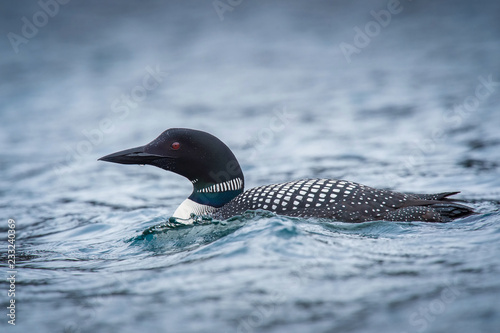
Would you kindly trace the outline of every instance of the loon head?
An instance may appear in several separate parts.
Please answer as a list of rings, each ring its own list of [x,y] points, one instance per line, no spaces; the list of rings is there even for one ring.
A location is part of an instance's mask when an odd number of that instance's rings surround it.
[[[202,131],[180,128],[172,128],[165,131],[152,141],[146,145],[121,151],[99,158],[99,160],[123,164],[149,164],[179,174],[189,179],[193,184],[193,192],[189,198],[196,203],[217,208],[222,206],[244,191],[244,179],[242,171],[236,158],[229,148],[221,141],[213,135]]]

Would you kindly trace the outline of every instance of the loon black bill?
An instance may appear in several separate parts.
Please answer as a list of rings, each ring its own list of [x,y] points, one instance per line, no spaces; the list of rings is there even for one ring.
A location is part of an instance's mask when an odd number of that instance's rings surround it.
[[[142,146],[134,148],[128,149],[110,154],[102,157],[97,160],[122,164],[147,164],[155,160],[166,157],[164,156],[147,153],[145,151],[145,146]]]

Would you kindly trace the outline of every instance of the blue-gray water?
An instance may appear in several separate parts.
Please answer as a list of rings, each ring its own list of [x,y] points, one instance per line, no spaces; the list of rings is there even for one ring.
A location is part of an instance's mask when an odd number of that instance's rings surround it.
[[[496,1],[403,1],[396,7],[393,1],[233,1],[219,17],[212,1],[73,1],[48,9],[53,15],[47,15],[36,1],[3,3],[1,12],[0,105],[0,159],[1,233],[0,332],[497,332],[500,328],[500,85],[488,81],[500,81],[500,4]],[[97,158],[115,151],[145,144],[170,127],[198,128],[215,134],[230,146],[241,163],[248,187],[308,177],[342,178],[377,187],[414,192],[463,191],[457,197],[467,201],[479,214],[447,224],[373,222],[356,224],[252,214],[230,221],[169,230],[161,227],[190,192],[191,184],[181,177],[152,167],[128,166],[97,162]],[[7,239],[9,218],[16,220],[16,326],[8,325]],[[36,32],[24,27],[26,21],[37,22]]]

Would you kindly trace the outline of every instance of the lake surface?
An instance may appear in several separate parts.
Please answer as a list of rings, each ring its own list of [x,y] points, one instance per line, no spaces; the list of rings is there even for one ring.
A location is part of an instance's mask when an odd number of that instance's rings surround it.
[[[496,1],[372,1],[367,5],[346,1],[240,1],[229,2],[119,1],[73,1],[44,8],[35,1],[4,4],[0,24],[2,33],[0,67],[0,184],[1,332],[498,332],[500,325],[500,88],[500,4]],[[478,214],[446,224],[375,222],[352,224],[325,220],[290,218],[251,212],[234,219],[173,228],[168,221],[176,207],[190,194],[191,184],[182,177],[150,166],[130,166],[96,162],[99,157],[116,151],[145,144],[170,127],[200,128],[217,136],[233,150],[244,171],[247,188],[298,179],[320,177],[352,180],[371,186],[409,192],[428,193],[459,190],[457,197],[476,209]],[[9,218],[15,220],[15,296],[9,296],[8,240]],[[8,324],[10,299],[15,299],[15,326]]]

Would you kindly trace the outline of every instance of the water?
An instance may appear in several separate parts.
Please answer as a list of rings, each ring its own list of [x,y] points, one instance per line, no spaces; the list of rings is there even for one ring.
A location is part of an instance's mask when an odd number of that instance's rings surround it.
[[[368,41],[358,37],[358,51],[345,58],[340,43],[355,45],[355,27],[376,29],[371,12],[388,8],[385,0],[362,5],[347,1],[267,2],[244,1],[224,13],[222,22],[211,1],[181,4],[176,2],[89,1],[67,3],[15,51],[6,35],[11,32],[21,35],[24,16],[31,20],[42,9],[36,1],[4,5],[1,22],[2,34],[0,130],[1,260],[1,332],[135,332],[139,330],[183,332],[497,332],[500,326],[500,189],[499,85],[483,85],[484,81],[500,81],[498,3],[494,1],[402,1],[386,26],[372,31]],[[309,177],[343,178],[377,187],[416,192],[463,191],[458,197],[476,209],[478,214],[449,224],[372,222],[356,224],[311,219],[303,220],[256,212],[230,221],[175,228],[165,226],[176,207],[190,192],[191,184],[181,177],[152,167],[114,165],[95,161],[98,157],[119,150],[145,144],[170,127],[198,128],[215,134],[230,146],[240,161],[249,187]],[[16,221],[16,326],[8,325],[7,238],[9,217]]]

